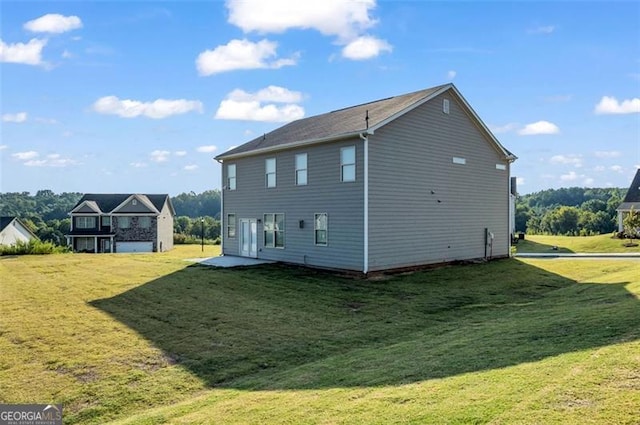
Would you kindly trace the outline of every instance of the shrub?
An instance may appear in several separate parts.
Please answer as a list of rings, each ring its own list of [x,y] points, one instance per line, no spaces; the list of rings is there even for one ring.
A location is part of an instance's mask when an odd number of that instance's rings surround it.
[[[58,246],[51,242],[44,242],[37,240],[32,240],[28,242],[19,241],[15,244],[11,245],[0,245],[0,256],[5,255],[41,255],[63,253],[70,252],[70,247],[64,246]]]

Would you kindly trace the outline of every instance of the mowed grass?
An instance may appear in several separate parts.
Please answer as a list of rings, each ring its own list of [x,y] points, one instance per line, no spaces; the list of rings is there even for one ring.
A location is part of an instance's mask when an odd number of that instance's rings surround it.
[[[106,255],[79,254],[0,258],[0,403],[64,403],[65,424],[118,422],[130,424],[191,423],[426,423],[635,424],[640,422],[640,261],[503,260],[485,264],[446,267],[427,271],[363,280],[300,268],[276,265],[224,270],[186,263],[182,259],[203,256],[193,245],[162,254]],[[205,256],[215,255],[215,247],[205,247]]]
[[[565,236],[543,235],[526,235],[525,241],[520,241],[516,246],[518,253],[553,253],[555,252],[566,253],[640,253],[640,246],[628,247],[623,245],[631,241],[627,239],[623,240],[614,237],[610,234],[604,234],[593,236]],[[558,247],[557,251],[551,249],[554,246]],[[640,241],[636,240],[634,242],[640,245]]]

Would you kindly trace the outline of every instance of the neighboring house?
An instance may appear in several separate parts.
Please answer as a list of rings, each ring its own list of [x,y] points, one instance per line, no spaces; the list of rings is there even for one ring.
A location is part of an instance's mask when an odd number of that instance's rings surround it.
[[[621,233],[624,229],[623,221],[625,215],[628,214],[632,207],[636,211],[640,213],[640,169],[638,169],[634,178],[628,190],[626,195],[621,204],[617,207],[618,217],[618,229]]]
[[[429,89],[376,101],[294,121],[216,157],[222,165],[222,213],[223,255],[237,255],[328,268],[367,272],[476,258],[505,257],[510,254],[510,164],[517,158],[503,147],[482,122],[452,83]]]
[[[38,238],[29,228],[16,217],[10,216],[0,217],[0,245],[15,245],[18,241],[23,242],[28,242],[31,240]]]
[[[70,212],[71,220],[71,229],[67,237],[68,243],[75,252],[111,253],[136,252],[158,252],[167,251],[173,248],[173,224],[175,213],[169,196],[165,194],[154,195],[142,194],[85,194]]]

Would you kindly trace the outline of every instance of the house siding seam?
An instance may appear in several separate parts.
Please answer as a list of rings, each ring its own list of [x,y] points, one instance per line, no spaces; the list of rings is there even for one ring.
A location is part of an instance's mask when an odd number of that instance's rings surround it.
[[[484,228],[495,234],[492,257],[507,256],[509,247],[508,223],[509,163],[493,146],[462,108],[458,100],[451,92],[446,92],[376,131],[369,139],[369,267],[371,271],[483,257],[485,252]],[[442,113],[442,102],[445,98],[450,100],[449,114]],[[466,158],[466,165],[453,164],[452,157]],[[506,164],[506,170],[497,170],[495,164]],[[487,247],[487,257],[492,248]]]
[[[257,227],[258,258],[321,267],[361,271],[363,267],[363,215],[364,194],[363,183],[363,144],[360,138],[303,147],[224,161],[224,164],[236,164],[236,190],[225,190],[222,215],[226,221],[227,214],[235,214],[237,222],[235,238],[227,238],[226,227],[221,228],[224,255],[239,255],[240,219],[257,219],[261,221]],[[264,247],[263,222],[265,213],[285,213],[285,249]],[[356,182],[340,182],[340,148],[348,146],[356,146]],[[316,246],[314,240],[314,213],[328,213],[328,226],[329,246]],[[307,153],[308,185],[295,186],[295,154]],[[265,158],[276,158],[276,176],[277,184],[275,188],[267,188],[265,182]],[[223,181],[226,181],[226,166],[223,166]],[[304,227],[300,228],[300,220],[304,221]]]

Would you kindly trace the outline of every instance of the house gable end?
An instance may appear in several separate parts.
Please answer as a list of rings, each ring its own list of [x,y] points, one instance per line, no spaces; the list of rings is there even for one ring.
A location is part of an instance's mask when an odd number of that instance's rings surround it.
[[[113,209],[112,213],[115,214],[139,213],[144,214],[158,214],[159,212],[150,200],[144,195],[133,194],[123,202],[115,208]]]
[[[76,214],[80,213],[85,214],[101,214],[102,212],[96,202],[88,200],[84,200],[75,207],[71,212],[71,214]]]

